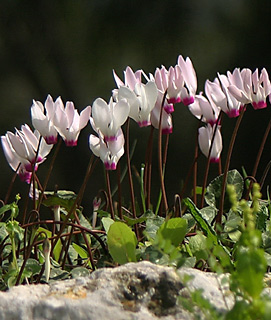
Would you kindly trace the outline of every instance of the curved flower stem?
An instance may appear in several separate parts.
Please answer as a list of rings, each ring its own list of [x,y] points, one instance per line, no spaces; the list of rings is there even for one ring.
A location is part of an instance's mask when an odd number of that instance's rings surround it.
[[[36,152],[34,162],[30,165],[32,165],[32,171],[31,178],[29,186],[28,194],[30,194],[31,185],[32,185],[33,191],[33,210],[36,210],[36,173],[35,175],[36,169],[36,164],[38,156],[41,143],[42,137],[41,135],[38,142],[38,144]]]
[[[224,174],[222,183],[220,200],[220,204],[219,211],[216,217],[216,224],[217,224],[221,225],[223,212],[225,196],[226,186],[227,176],[229,169],[230,161],[235,141],[238,131],[246,109],[246,106],[244,106],[236,122],[234,130],[231,139],[229,147],[224,170]]]
[[[182,200],[183,198],[183,196],[187,187],[189,179],[190,179],[191,175],[194,170],[195,165],[200,155],[198,155],[197,158],[194,158],[193,162],[187,174],[181,191],[179,195]]]
[[[106,182],[107,187],[107,191],[109,203],[109,205],[111,213],[111,219],[115,220],[113,204],[111,191],[110,182],[109,174],[108,170],[105,170]]]
[[[79,229],[79,231],[74,231],[74,234],[80,233],[83,231],[82,230],[90,234],[96,238],[100,243],[105,253],[108,253],[108,251],[105,245],[101,239],[98,235],[99,234],[105,235],[105,231],[101,230],[92,230],[85,227],[81,225],[76,224],[71,222],[69,222],[65,224],[68,226],[70,226],[76,229]],[[31,222],[21,226],[24,229],[28,227],[37,225],[42,224],[64,224],[64,221],[57,221],[57,222],[53,220],[43,220],[41,221],[37,221]],[[62,233],[61,235],[61,238],[65,237],[69,237],[70,233],[70,232],[66,233]],[[43,240],[40,240],[36,242],[35,241],[34,245],[40,244]],[[57,238],[57,235],[50,237],[50,239],[54,239]]]
[[[202,189],[201,200],[201,208],[203,208],[204,204],[204,200],[205,190],[207,183],[208,176],[209,172],[210,164],[210,159],[211,153],[213,146],[215,135],[222,116],[222,111],[220,111],[219,116],[218,116],[214,131],[211,142],[209,150],[208,155],[205,172]]]
[[[150,208],[151,196],[151,178],[152,160],[153,142],[153,138],[154,128],[155,127],[151,126],[150,134],[149,136],[146,153],[145,160],[144,182],[144,191],[146,195],[146,209],[148,209]]]
[[[255,178],[259,164],[264,148],[265,144],[271,128],[271,119],[270,119],[265,131],[265,133],[262,140],[257,156],[252,173],[252,176]],[[249,196],[250,193],[253,185],[253,181],[250,181],[249,187],[248,187],[245,199],[248,200]]]
[[[169,142],[169,134],[166,134],[165,137],[164,153],[163,156],[163,168],[165,167],[167,159],[167,154]]]
[[[128,175],[130,190],[130,195],[132,207],[133,218],[135,219],[137,218],[136,213],[135,198],[134,194],[134,190],[132,176],[131,169],[130,156],[130,152],[129,147],[130,149],[129,140],[129,132],[130,122],[130,118],[128,117],[126,125],[126,149],[127,163]],[[135,228],[135,232],[138,240],[139,238],[138,225],[136,224],[134,226]]]
[[[65,219],[61,225],[60,229],[52,245],[52,251],[53,249],[64,230],[72,214],[75,213],[76,209],[76,207],[80,205],[88,180],[90,177],[94,169],[97,162],[97,158],[95,162],[94,163],[94,156],[92,153],[84,179],[83,183],[75,200],[72,207],[68,213]]]
[[[122,196],[121,179],[121,169],[120,162],[118,162],[117,169],[117,177],[118,193],[118,214],[120,219],[123,220],[122,209]]]
[[[167,92],[166,90],[165,92],[162,101],[161,106],[159,122],[158,144],[158,159],[159,173],[161,188],[162,195],[164,207],[166,213],[168,210],[168,206],[165,188],[164,181],[164,172],[162,154],[162,118],[163,106],[166,98]]]
[[[7,204],[8,198],[9,200],[10,194],[12,189],[18,173],[19,168],[21,163],[18,164],[20,165],[18,165],[14,174],[9,185],[4,201],[5,204]]]
[[[39,211],[44,195],[44,193],[46,190],[47,185],[49,181],[49,179],[51,175],[53,168],[57,155],[59,152],[62,141],[62,139],[59,139],[51,161],[50,166],[47,173],[46,178],[43,185],[43,190],[42,188],[41,194],[37,208],[38,212]]]
[[[196,191],[197,183],[197,171],[198,165],[197,160],[199,155],[198,150],[199,150],[198,139],[198,133],[196,134],[195,149],[194,155],[193,170],[193,201],[196,206],[197,206],[197,195]]]

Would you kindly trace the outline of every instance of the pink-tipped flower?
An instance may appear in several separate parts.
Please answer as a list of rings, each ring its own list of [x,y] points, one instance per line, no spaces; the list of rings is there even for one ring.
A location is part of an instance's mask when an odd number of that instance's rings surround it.
[[[89,120],[91,111],[91,107],[89,106],[82,110],[79,116],[79,112],[75,108],[73,102],[67,101],[64,109],[63,101],[59,98],[58,103],[56,107],[54,119],[54,124],[57,130],[67,146],[76,146],[80,132],[87,124]]]
[[[177,65],[174,67],[171,66],[168,71],[163,65],[160,69],[157,68],[154,75],[155,82],[159,91],[162,96],[167,92],[166,98],[164,106],[166,112],[171,113],[174,111],[173,104],[181,102],[181,92],[183,88],[184,82],[183,76],[182,76],[180,67]]]
[[[127,101],[123,99],[117,102],[113,102],[113,98],[111,97],[108,105],[102,98],[97,98],[94,102],[92,108],[92,118],[96,128],[99,129],[104,137],[105,142],[109,141],[113,141],[117,139],[117,136],[119,129],[126,121],[130,111],[130,107]]]
[[[268,74],[265,68],[263,68],[259,77],[258,73],[258,69],[256,69],[254,73],[252,75],[252,90],[251,95],[252,105],[255,110],[260,109],[267,107],[266,98],[271,92],[271,86]]]
[[[124,153],[124,142],[125,142],[123,133],[120,127],[119,128],[114,140],[106,141],[105,142],[104,137],[99,129],[94,130],[98,133],[98,137],[92,134],[90,135],[89,140],[89,146],[92,152],[98,157],[99,157],[104,164],[106,170],[115,170],[118,162],[121,157]]]
[[[144,127],[151,124],[150,119],[150,114],[154,107],[156,102],[158,93],[156,85],[152,80],[146,83],[148,84],[136,83],[133,91],[129,87],[122,86],[118,89],[117,100],[121,101],[124,99],[127,101],[130,107],[129,117],[136,121],[140,127]]]
[[[220,130],[220,126],[217,127],[215,126],[212,127],[209,123],[208,125],[203,127],[199,128],[198,132],[199,134],[198,136],[199,146],[203,154],[207,157],[208,157],[209,153],[209,149],[210,149],[214,133],[216,133],[215,134],[212,147],[210,154],[210,162],[218,162],[219,160],[222,149],[222,138]]]
[[[230,118],[239,116],[240,110],[242,107],[241,103],[230,93],[228,89],[229,83],[228,78],[224,75],[222,75],[218,74],[218,78],[215,78],[214,82],[212,82],[208,80],[205,82],[205,91],[207,98],[208,96],[209,101],[211,101],[219,108],[229,116]]]
[[[118,77],[114,70],[113,71],[113,75],[118,88],[119,88],[122,86],[123,86],[127,87],[133,91],[135,89],[135,85],[137,84],[141,84],[141,79],[143,71],[142,70],[138,70],[135,72],[133,71],[131,67],[127,66],[125,71],[124,72],[124,82]]]
[[[56,106],[60,103],[60,97],[54,102],[51,96],[49,95],[48,95],[44,105],[39,101],[37,101],[33,100],[33,105],[32,103],[31,111],[32,123],[35,129],[38,130],[48,144],[54,144],[58,141],[57,140],[58,133],[53,123],[53,119],[55,115],[56,110]]]
[[[251,70],[246,68],[241,70],[241,72],[239,68],[235,68],[232,74],[229,71],[227,74],[230,84],[228,88],[232,95],[239,101],[244,105],[251,103],[255,110],[265,108],[267,105],[266,101],[266,97],[270,94],[271,90],[271,86],[269,78],[266,69],[262,69],[260,77],[257,68],[253,74],[252,74]]]
[[[22,159],[17,155],[10,142],[8,138],[8,136],[1,136],[1,141],[3,150],[7,161],[13,171],[17,172],[20,178],[23,182],[27,182],[29,184],[31,180],[31,172],[26,171],[26,170],[23,164],[21,163]]]
[[[208,99],[201,94],[195,96],[195,99],[193,103],[189,105],[189,109],[193,115],[202,121],[211,125],[212,126],[217,123],[219,113],[219,109],[211,99],[208,100]]]
[[[154,107],[157,97],[157,88],[154,82],[154,80],[150,81],[144,73],[143,70],[138,70],[135,72],[128,66],[124,72],[124,81],[122,81],[116,74],[114,70],[113,73],[118,89],[113,89],[113,96],[115,100],[120,101],[124,99],[128,102],[130,108],[129,117],[136,121],[140,127],[144,127],[150,125],[150,112]],[[142,75],[143,73],[147,81],[147,85],[142,83]]]
[[[23,125],[19,131],[17,128],[15,134],[9,131],[7,132],[5,136],[1,136],[1,140],[4,153],[9,164],[15,172],[19,167],[18,173],[20,177],[23,181],[30,182],[31,174],[35,163],[35,170],[37,169],[38,165],[42,163],[52,148],[52,145],[48,145],[42,137],[39,146],[40,134],[36,129],[34,134],[28,125]]]
[[[166,112],[164,108],[163,108],[162,112],[161,125],[162,130],[162,134],[169,134],[173,132],[172,118],[171,114]],[[154,128],[159,129],[160,113],[161,111],[162,97],[160,94],[154,108],[151,113],[151,123]]]
[[[184,81],[184,85],[182,89],[180,94],[182,103],[185,105],[189,105],[193,103],[195,99],[195,95],[197,90],[197,79],[195,71],[192,63],[189,57],[187,57],[185,61],[181,55],[178,58],[178,64],[181,70],[181,73],[183,77]]]

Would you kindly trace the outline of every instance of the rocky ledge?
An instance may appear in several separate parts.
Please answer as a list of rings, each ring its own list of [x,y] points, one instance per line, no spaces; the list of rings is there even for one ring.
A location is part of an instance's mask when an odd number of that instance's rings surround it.
[[[178,297],[187,297],[192,290],[203,289],[203,296],[209,300],[215,307],[223,312],[233,304],[233,298],[229,292],[227,285],[221,285],[222,281],[216,274],[203,272],[195,269],[183,268],[176,271],[172,268],[155,265],[146,261],[136,263],[131,263],[115,268],[105,268],[95,271],[88,277],[53,282],[49,284],[29,285],[14,287],[6,292],[0,292],[0,319],[5,320],[47,320],[81,320],[85,319],[90,320],[141,320],[158,319],[163,320],[184,319],[195,319],[192,314],[183,309]]]

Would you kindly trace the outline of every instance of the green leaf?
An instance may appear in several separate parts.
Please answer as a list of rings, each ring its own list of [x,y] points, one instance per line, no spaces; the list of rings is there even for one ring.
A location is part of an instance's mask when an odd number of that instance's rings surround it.
[[[219,209],[220,203],[221,192],[222,186],[224,173],[213,180],[208,186],[206,190],[205,199],[208,205],[212,206]],[[232,170],[228,172],[227,177],[226,188],[228,184],[230,184],[235,186],[235,191],[237,195],[237,200],[240,200],[242,196],[243,191],[244,181],[240,173],[236,170]],[[231,206],[227,193],[225,194],[224,207],[224,212],[228,212],[230,210]]]
[[[86,228],[92,230],[92,226],[88,219],[79,211],[78,213],[78,217],[81,225]]]
[[[121,222],[114,222],[109,228],[107,240],[109,252],[113,259],[120,264],[124,264],[128,262],[136,262],[136,250],[137,240],[134,232],[125,224]]]
[[[165,220],[165,218],[159,216],[154,214],[155,213],[148,211],[150,212],[146,212],[147,219],[146,222],[146,227],[144,233],[148,238],[154,240],[156,236],[157,232],[157,231],[161,225],[162,225]]]
[[[8,221],[6,224],[6,229],[10,236],[11,239],[11,237],[15,237],[19,240],[22,241],[24,237],[24,229],[19,226],[19,222],[15,220],[11,220],[13,221]]]
[[[90,274],[89,270],[87,268],[81,267],[77,267],[73,269],[70,273],[72,277],[72,278],[85,277],[89,276]]]
[[[36,275],[40,273],[42,267],[37,260],[30,258],[29,258],[26,263],[25,267],[22,274],[21,280],[22,282],[24,278],[28,278],[34,275]]]
[[[42,204],[48,207],[50,207],[59,206],[64,208],[68,211],[71,210],[72,207],[77,196],[74,192],[70,191],[60,190],[61,191],[53,192],[45,192],[45,194],[47,198],[42,201]]]
[[[141,223],[147,220],[147,217],[143,214],[142,216],[136,219],[131,218],[126,216],[123,216],[123,219],[126,221],[127,225],[132,226],[136,224]]]
[[[240,247],[237,254],[236,271],[236,277],[238,282],[243,290],[249,294],[253,299],[259,298],[263,288],[263,278],[266,271],[266,261],[264,255],[264,251],[261,249],[248,249],[244,247]]]
[[[196,258],[198,260],[202,259],[207,260],[208,256],[208,254],[206,242],[206,238],[203,234],[199,233],[198,234],[194,236],[189,239],[189,247],[192,253]]]
[[[87,259],[88,257],[88,252],[83,248],[75,243],[72,243],[72,245],[75,250],[82,259]]]
[[[69,273],[67,271],[63,270],[60,268],[58,268],[52,267],[50,271],[50,280],[63,280],[69,278]]]
[[[241,231],[239,231],[239,229],[242,223],[242,218],[237,214],[231,210],[230,211],[228,215],[224,226],[224,232],[228,233],[229,238],[233,241],[236,242],[238,241],[241,235]]]
[[[176,217],[178,218],[173,218],[166,221],[161,225],[157,232],[157,234],[162,236],[165,240],[166,239],[170,240],[172,244],[176,247],[182,242],[186,234],[187,230],[187,220],[182,218]]]
[[[266,227],[268,218],[269,218],[268,208],[264,205],[262,205],[261,207],[260,205],[260,210],[257,214],[256,223],[256,229],[258,229],[263,232],[266,231]]]
[[[216,215],[218,210],[215,208],[211,206],[207,206],[207,207],[202,208],[200,211],[203,218],[210,224],[211,224],[211,223],[214,219]]]
[[[108,233],[110,227],[114,222],[114,220],[108,217],[103,217],[101,220],[102,223],[104,228],[105,232]]]
[[[10,210],[11,210],[11,208],[12,204],[8,204],[3,206],[0,208],[0,215],[2,215],[6,212]]]
[[[191,199],[187,198],[183,200],[184,203],[188,208],[190,212],[198,223],[205,235],[206,236],[214,242],[212,243],[218,243],[217,239],[217,235],[213,228],[212,227],[206,220],[202,215],[200,211],[195,205],[192,201]]]

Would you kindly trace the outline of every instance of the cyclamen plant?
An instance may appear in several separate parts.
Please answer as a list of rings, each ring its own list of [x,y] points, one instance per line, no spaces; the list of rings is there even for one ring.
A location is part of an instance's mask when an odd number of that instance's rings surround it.
[[[256,110],[266,108],[268,98],[271,104],[271,85],[266,68],[260,72],[237,68],[225,74],[218,74],[214,81],[206,80],[203,92],[197,93],[197,78],[191,59],[178,56],[176,66],[156,68],[154,74],[147,74],[142,70],[133,71],[131,67],[125,68],[123,80],[113,71],[116,86],[109,100],[98,98],[79,113],[71,101],[63,102],[60,96],[55,101],[49,94],[44,103],[34,100],[30,110],[34,131],[26,124],[14,133],[9,131],[1,137],[2,147],[8,163],[15,173],[0,210],[0,217],[6,217],[6,212],[12,212],[6,221],[4,238],[0,235],[0,265],[4,265],[3,280],[5,288],[26,281],[31,277],[38,283],[43,273],[39,262],[45,263],[45,276],[43,280],[47,282],[53,277],[50,271],[59,272],[60,266],[65,272],[76,273],[75,266],[83,266],[93,270],[98,267],[148,259],[157,263],[179,266],[186,263],[195,266],[204,259],[208,270],[234,270],[235,259],[239,256],[244,260],[242,248],[247,246],[251,255],[258,256],[262,264],[257,279],[262,279],[266,265],[260,245],[260,238],[255,225],[262,225],[262,232],[270,233],[265,212],[267,205],[259,209],[261,186],[254,187],[252,182],[245,183],[240,173],[229,171],[231,156],[240,123],[249,104]],[[199,122],[198,137],[192,169],[188,173],[182,191],[175,195],[173,210],[168,204],[164,180],[169,138],[174,131],[172,119],[181,102]],[[81,130],[89,123],[95,134],[89,135],[90,161],[81,188],[77,193],[56,190],[52,192],[46,190],[62,139],[67,147],[76,147]],[[130,134],[129,129],[130,121],[135,121],[139,128],[149,127],[149,136],[145,158],[139,173],[141,202],[135,199],[131,162]],[[98,190],[93,202],[92,224],[83,214],[81,204],[87,183],[99,159],[103,163],[106,181],[106,190]],[[15,202],[8,204],[14,180],[17,175],[29,185],[29,196],[33,204],[33,210],[29,211],[27,203],[19,223],[15,219],[19,213],[17,196]],[[156,206],[151,202],[151,190],[153,147],[153,135],[158,134],[158,149],[160,193]],[[227,153],[224,169],[221,164],[223,115],[237,119]],[[207,159],[202,187],[197,186],[197,176],[198,148]],[[48,157],[53,148],[54,152],[43,186],[38,179],[38,168]],[[248,300],[259,299],[262,286],[255,284],[255,292],[243,284],[242,295]],[[131,203],[127,207],[121,193],[122,180],[127,171]],[[254,179],[271,125],[270,119],[251,175]],[[217,163],[220,175],[207,187],[210,163]],[[111,190],[110,171],[117,171],[117,182],[118,200],[114,202],[115,192]],[[51,207],[54,216],[53,220],[42,220],[41,205]],[[193,201],[183,196],[192,172],[194,174],[192,195]],[[12,263],[13,269],[3,264],[7,238],[13,246],[6,256]],[[200,242],[202,246],[201,251],[210,252],[210,257],[201,257],[195,247]],[[230,229],[223,217],[234,221],[236,229]],[[24,243],[23,259],[20,258],[20,242]],[[241,263],[237,261],[237,275],[243,271]],[[247,185],[244,200],[240,201],[243,191],[243,184]],[[236,188],[225,194],[230,184],[236,184]],[[234,232],[243,232],[240,242]],[[31,263],[32,273],[27,273]],[[201,204],[196,203],[201,195]],[[246,279],[242,272],[241,281]],[[209,205],[204,207],[204,201]]]
[[[34,100],[31,109],[32,124],[36,130],[34,135],[28,125],[23,125],[21,131],[16,129],[16,133],[7,132],[1,139],[4,153],[9,164],[22,180],[28,183],[33,182],[32,189],[35,184],[35,179],[31,179],[32,174],[37,170],[39,164],[44,161],[60,135],[67,146],[76,146],[80,131],[86,126],[88,121],[97,135],[91,134],[89,138],[89,146],[94,155],[100,158],[104,165],[106,170],[116,170],[119,161],[125,152],[125,138],[122,127],[130,118],[137,122],[140,127],[150,126],[159,130],[159,147],[160,177],[164,208],[166,212],[168,208],[164,183],[164,169],[166,158],[166,152],[162,163],[162,143],[161,134],[167,135],[173,132],[172,117],[175,103],[183,103],[203,125],[198,130],[198,145],[203,154],[208,158],[208,162],[220,162],[220,157],[222,150],[221,119],[223,112],[230,117],[239,117],[241,112],[245,110],[247,104],[251,104],[255,110],[267,107],[266,99],[271,94],[271,86],[267,71],[263,69],[259,75],[258,69],[254,72],[246,68],[241,70],[237,67],[232,73],[228,71],[226,75],[218,74],[212,83],[208,79],[205,83],[205,92],[197,93],[197,80],[196,73],[189,57],[185,59],[180,55],[177,60],[177,64],[168,69],[164,66],[155,69],[155,73],[148,76],[143,70],[134,71],[128,66],[124,72],[124,81],[113,70],[113,75],[118,89],[112,89],[112,95],[108,104],[102,98],[98,98],[93,102],[93,106],[88,106],[79,114],[75,108],[73,102],[67,101],[65,108],[60,96],[54,101],[49,94],[44,104]],[[146,160],[145,179],[145,194],[149,199],[150,187],[150,167],[149,160]],[[132,198],[134,199],[129,161],[128,160],[129,178]],[[206,184],[208,173],[207,166],[203,190]],[[132,199],[133,211],[135,211],[134,201]],[[164,149],[167,150],[168,138]],[[111,213],[113,216],[113,209],[111,205]]]

